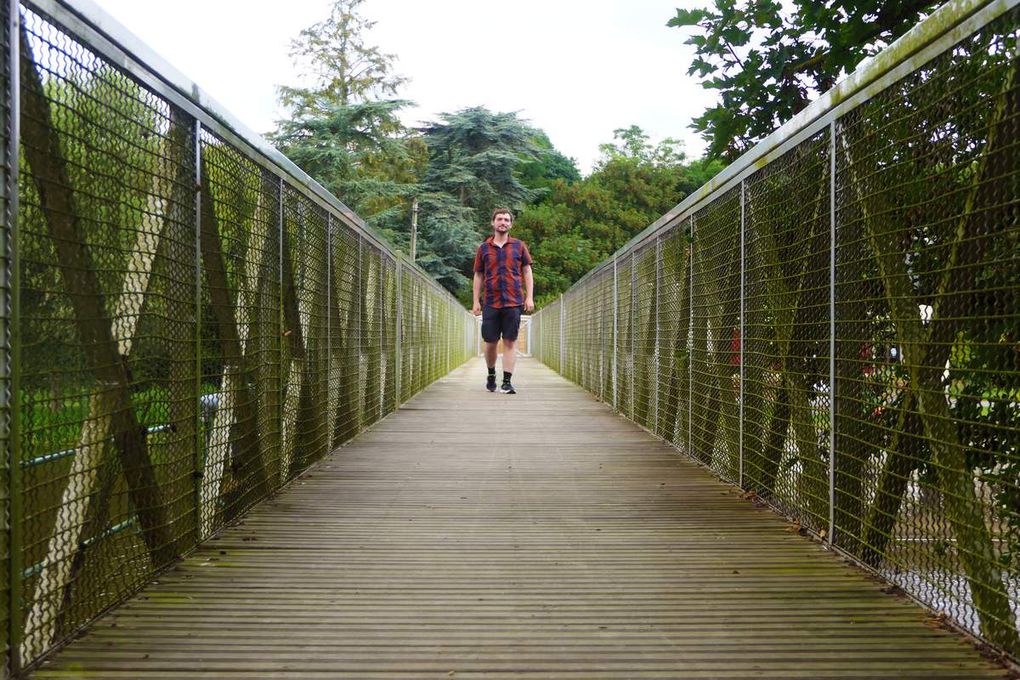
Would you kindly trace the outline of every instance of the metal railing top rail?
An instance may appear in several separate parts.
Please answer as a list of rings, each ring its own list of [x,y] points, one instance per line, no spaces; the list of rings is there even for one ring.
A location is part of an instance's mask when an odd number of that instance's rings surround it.
[[[195,117],[202,124],[234,144],[252,160],[272,171],[280,172],[309,191],[322,207],[336,211],[348,227],[360,233],[390,257],[418,271],[431,286],[452,300],[457,300],[427,272],[405,254],[396,250],[383,239],[350,208],[290,160],[259,134],[250,129],[195,83],[140,40],[125,27],[91,0],[22,0],[21,4],[52,18],[85,40],[91,49],[140,81],[147,87]]]
[[[712,200],[790,149],[899,79],[935,58],[947,48],[1001,16],[1019,4],[1020,0],[950,0],[877,55],[861,62],[853,72],[744,154],[717,175],[627,242],[611,256],[581,277],[571,288],[579,287],[593,275],[612,265],[613,261],[691,215]]]

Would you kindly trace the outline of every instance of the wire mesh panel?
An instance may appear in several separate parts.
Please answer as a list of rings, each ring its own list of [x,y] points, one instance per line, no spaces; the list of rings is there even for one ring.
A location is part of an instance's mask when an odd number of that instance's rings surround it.
[[[600,275],[600,283],[597,298],[593,300],[596,316],[596,332],[599,359],[597,373],[595,377],[598,397],[609,404],[613,403],[612,383],[613,379],[614,316],[613,303],[613,294],[614,278],[612,268],[605,268]]]
[[[196,531],[191,502],[195,424],[193,344],[195,337],[194,143],[190,126],[180,112],[118,71],[37,14],[25,12],[20,40],[22,151],[18,223],[21,253],[19,335],[19,462],[23,479],[20,563],[22,567],[14,626],[24,631],[20,657],[30,662],[57,640],[143,583],[152,569],[167,565]]]
[[[616,267],[616,279],[617,283],[616,298],[612,302],[616,308],[617,328],[615,341],[616,357],[616,409],[622,413],[629,414],[632,404],[633,369],[632,362],[632,317],[631,310],[632,288],[632,265],[631,256],[618,259]]]
[[[575,307],[576,315],[575,333],[577,333],[579,374],[577,382],[600,398],[601,347],[599,333],[599,310],[602,281],[601,275],[596,275],[589,284],[580,293]]]
[[[828,530],[829,392],[829,344],[830,216],[829,143],[827,130],[800,144],[746,180],[746,316],[744,440],[746,487],[819,532]],[[727,318],[733,323],[738,310],[733,305]],[[732,325],[723,331],[732,334]]]
[[[578,313],[576,301],[579,295],[575,290],[562,296],[561,307],[562,341],[561,346],[561,372],[567,379],[577,382],[579,373],[577,366],[577,361],[579,357],[577,337],[579,337],[576,325]]]
[[[657,250],[655,241],[650,241],[635,252],[633,292],[634,358],[633,417],[636,422],[648,428],[653,427],[653,422],[658,375],[656,357],[658,292],[656,288],[657,280]]]
[[[739,475],[739,359],[740,239],[741,217],[740,190],[739,186],[714,199],[712,203],[693,215],[691,300],[692,340],[690,373],[694,398],[689,405],[692,455],[713,468],[724,479],[736,481]]]
[[[380,258],[379,288],[378,302],[380,309],[379,329],[380,333],[380,388],[382,392],[380,403],[381,414],[385,415],[395,410],[398,405],[396,390],[396,337],[397,333],[396,320],[396,263],[387,253],[381,253]],[[463,332],[458,337],[463,338]],[[459,346],[463,347],[463,340]]]
[[[18,149],[17,145],[16,74],[14,61],[11,57],[16,36],[11,35],[11,3],[7,2],[0,6],[0,94],[4,100],[0,104],[0,238],[0,335],[0,448],[5,454],[0,457],[0,557],[4,564],[17,564],[11,557],[13,523],[11,498],[19,492],[19,472],[13,462],[17,459],[16,432],[12,432],[11,404],[13,394],[12,377],[11,333],[13,294],[11,284],[15,277],[12,259],[17,187]],[[0,670],[1,675],[10,669],[11,594],[10,569],[0,569]]]
[[[330,402],[332,445],[336,446],[350,439],[359,431],[362,419],[361,344],[362,308],[360,240],[358,234],[339,221],[334,221],[331,236],[331,305]]]
[[[661,267],[659,300],[660,308],[659,413],[657,433],[689,455],[688,446],[689,401],[690,313],[690,266],[691,244],[690,220],[685,220],[663,236],[660,249]],[[630,317],[624,310],[629,308],[630,299],[621,293],[619,299],[621,319]],[[621,352],[626,354],[629,347],[629,329],[626,330],[627,341],[621,344]],[[626,291],[629,296],[629,271],[628,276],[621,278],[621,292],[626,278]],[[629,390],[628,380],[622,380],[621,389]],[[625,405],[621,404],[621,412],[627,412]]]
[[[324,456],[329,447],[326,411],[322,406],[326,404],[328,369],[327,312],[327,215],[321,207],[285,182],[283,194],[283,276],[284,334],[291,340],[292,377],[286,386],[288,411],[284,415],[285,427],[292,423],[293,450],[290,454],[290,475]],[[295,356],[300,356],[300,361],[293,361]]]
[[[533,317],[534,331],[535,357],[554,370],[559,370],[560,366],[559,358],[560,352],[560,315],[561,303],[559,299],[542,308],[542,310]]]
[[[3,35],[5,64],[14,39],[20,56],[20,153],[14,150],[13,84],[3,70],[4,159],[2,257],[10,268],[9,238],[18,241],[19,258],[5,299],[20,304],[14,317],[6,307],[0,392],[5,397],[0,437],[11,451],[12,508],[19,510],[0,544],[0,554],[9,557],[0,584],[15,597],[9,620],[11,667],[19,672],[102,611],[131,594],[172,561],[366,424],[397,407],[398,306],[415,338],[407,386],[417,391],[468,356],[474,321],[456,301],[409,266],[402,287],[411,297],[398,298],[395,259],[334,200],[252,136],[236,130],[177,89],[126,52],[109,35],[100,37],[80,16],[58,3],[46,5],[58,20],[23,6],[20,36]]]
[[[201,369],[199,391],[199,529],[201,539],[279,486],[280,346],[279,185],[275,178],[214,134],[203,130],[200,141],[201,165],[200,217],[201,284],[200,335]],[[184,385],[187,394],[195,387]]]
[[[398,303],[401,307],[400,323],[401,353],[401,379],[400,383],[401,395],[400,401],[404,402],[417,392],[414,377],[417,366],[415,359],[415,347],[417,340],[414,336],[415,313],[416,309],[415,300],[414,277],[412,273],[403,269],[400,273],[401,279],[401,295]]]
[[[361,320],[359,324],[361,331],[361,361],[359,367],[361,394],[362,427],[366,427],[382,417],[382,406],[385,396],[382,392],[382,318],[381,291],[379,275],[382,263],[379,251],[362,241],[361,246]],[[449,332],[438,334],[445,342]]]
[[[1020,593],[1020,387],[1018,383],[1020,212],[1020,177],[1017,142],[1020,137],[1020,80],[1017,38],[1020,16],[1015,10],[854,110],[840,122],[837,144],[838,219],[836,539],[838,543],[924,601],[1014,654],[1020,652],[1015,612]]]
[[[561,373],[602,395],[606,384],[592,380],[592,358],[607,327],[591,316],[607,299],[615,303],[616,403],[619,410],[779,509],[945,615],[1014,656],[1020,653],[1016,616],[1020,606],[1020,353],[1020,273],[1020,160],[1020,9],[978,1],[946,4],[934,16],[726,170],[707,192],[697,193],[562,296],[563,310],[548,305],[535,319],[547,344],[555,312],[563,317]],[[616,272],[615,301],[603,281],[611,263]],[[543,360],[552,367],[552,343],[542,349]]]

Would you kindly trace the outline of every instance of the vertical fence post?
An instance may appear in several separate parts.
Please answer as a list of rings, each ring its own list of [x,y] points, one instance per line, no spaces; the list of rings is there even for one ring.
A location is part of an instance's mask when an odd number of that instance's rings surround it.
[[[403,368],[402,355],[402,328],[403,316],[402,293],[402,260],[398,257],[396,261],[396,319],[395,323],[396,327],[395,336],[395,390],[396,394],[395,405],[395,410],[399,409],[402,402],[402,372]]]
[[[693,429],[692,425],[693,411],[693,347],[696,340],[693,336],[694,302],[693,288],[694,284],[694,254],[695,250],[694,235],[694,217],[693,212],[689,218],[690,230],[689,247],[689,262],[688,269],[689,273],[688,292],[689,321],[687,334],[688,366],[688,418],[687,422],[688,440],[688,455],[693,457]]]
[[[194,448],[192,477],[193,481],[193,505],[195,516],[195,535],[196,543],[202,541],[202,480],[204,473],[204,460],[205,436],[201,404],[203,383],[202,378],[202,278],[203,266],[201,248],[201,186],[204,179],[201,170],[202,166],[201,147],[202,123],[196,118],[194,122],[193,157],[195,186],[194,213],[194,258],[194,310],[195,318],[194,341],[194,393],[192,397],[199,404],[194,410]]]
[[[366,405],[369,395],[362,393],[366,386],[361,376],[361,367],[364,349],[364,337],[363,321],[366,317],[365,303],[367,291],[362,254],[364,237],[359,230],[358,241],[356,279],[356,284],[354,288],[358,300],[357,327],[358,331],[356,336],[350,340],[355,341],[356,357],[356,364],[355,368],[357,397],[358,402],[356,406],[357,418],[357,427],[356,432],[360,433],[363,429],[366,416]]]
[[[637,290],[636,255],[634,249],[631,252],[631,276],[630,325],[630,336],[631,340],[630,355],[630,411],[629,416],[632,421],[635,417],[636,387],[636,340]]]
[[[333,415],[330,411],[330,401],[329,392],[331,388],[332,342],[332,326],[331,322],[332,310],[332,213],[327,211],[326,230],[326,325],[325,341],[326,355],[324,382],[326,387],[326,399],[324,400],[327,453],[332,449],[332,430],[331,426]]]
[[[559,340],[559,371],[561,375],[565,375],[565,344],[564,325],[566,313],[566,306],[564,294],[560,294],[560,317]]]
[[[7,384],[0,392],[4,410],[2,424],[7,442],[7,489],[8,497],[7,524],[3,529],[7,534],[8,568],[7,618],[4,636],[8,639],[10,674],[20,672],[22,632],[20,622],[22,579],[21,553],[22,549],[22,514],[20,428],[20,349],[19,334],[20,286],[17,232],[19,156],[20,76],[20,10],[18,0],[8,0],[5,30],[8,43],[5,78],[6,82],[7,119],[5,123],[6,145],[4,155],[6,191],[3,218],[2,242],[4,307],[3,312],[3,337],[5,357],[0,369]]]
[[[833,544],[835,527],[835,461],[836,426],[835,411],[836,386],[835,381],[835,321],[836,317],[835,306],[836,258],[836,143],[836,123],[834,119],[829,126],[830,147],[829,151],[830,159],[830,254],[829,273],[830,277],[829,288],[829,328],[830,332],[829,351],[829,390],[830,394],[829,403],[830,432],[829,451],[829,527],[826,539],[829,544]]]
[[[612,335],[613,347],[612,374],[613,405],[614,410],[618,410],[618,333],[618,266],[617,259],[614,255],[613,262],[613,331]]]
[[[745,298],[746,254],[745,238],[746,222],[746,181],[741,179],[740,191],[740,272],[739,347],[739,391],[738,398],[739,402],[738,425],[738,459],[739,463],[738,480],[738,485],[742,490],[744,486],[744,415],[745,389],[744,385],[745,371],[745,354],[744,350],[746,342],[745,325]]]
[[[655,306],[655,347],[654,352],[655,378],[653,383],[655,387],[653,407],[653,417],[650,421],[652,425],[651,429],[653,433],[658,434],[659,426],[660,360],[661,362],[660,339],[661,335],[660,331],[661,283],[661,276],[662,264],[661,260],[662,242],[661,237],[657,234],[655,244],[655,280],[652,300]]]
[[[289,475],[289,470],[284,470],[284,463],[285,459],[283,451],[284,435],[284,424],[286,420],[286,400],[285,391],[288,386],[290,371],[290,363],[284,361],[287,351],[287,339],[285,335],[286,328],[284,307],[286,298],[284,274],[284,242],[285,232],[284,209],[284,179],[280,175],[277,179],[278,197],[277,225],[278,233],[278,263],[277,261],[279,287],[278,294],[277,335],[279,339],[279,359],[280,363],[279,380],[277,387],[279,396],[277,411],[278,422],[276,423],[277,429],[280,434],[281,450],[278,454],[279,468],[275,483],[277,487],[281,487]]]
[[[384,359],[386,348],[383,343],[386,336],[385,326],[386,310],[385,271],[385,252],[380,252],[379,261],[377,287],[377,316],[379,320],[380,342],[379,381],[380,388],[379,413],[381,419],[386,412],[386,403],[384,399],[387,390],[385,378],[387,367]]]

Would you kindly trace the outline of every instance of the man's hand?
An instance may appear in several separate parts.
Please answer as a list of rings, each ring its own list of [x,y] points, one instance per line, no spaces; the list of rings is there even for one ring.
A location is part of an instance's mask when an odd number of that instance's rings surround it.
[[[482,312],[481,311],[481,307],[479,302],[480,301],[476,300],[473,302],[472,313],[475,316],[480,316]]]
[[[535,305],[533,299],[529,297],[525,300],[524,311],[529,313],[534,311]]]

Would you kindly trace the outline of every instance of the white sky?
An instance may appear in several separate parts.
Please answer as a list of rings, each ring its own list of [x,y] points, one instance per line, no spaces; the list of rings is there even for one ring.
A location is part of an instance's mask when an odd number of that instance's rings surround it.
[[[598,144],[612,140],[612,130],[638,124],[657,142],[666,136],[682,139],[691,158],[699,155],[705,147],[688,126],[714,99],[685,73],[693,51],[683,44],[684,32],[664,26],[677,7],[704,4],[687,0],[517,0],[513,2],[485,0],[366,0],[362,15],[378,22],[366,41],[397,55],[396,71],[412,79],[400,96],[418,103],[404,118],[410,124],[435,119],[439,113],[480,105],[495,111],[513,111],[547,133],[557,150],[576,159],[583,174],[598,156]],[[275,85],[295,82],[296,71],[288,55],[289,42],[300,30],[327,17],[331,0],[297,0],[266,2],[239,0],[93,0],[253,130],[265,134],[282,114],[276,105]]]

